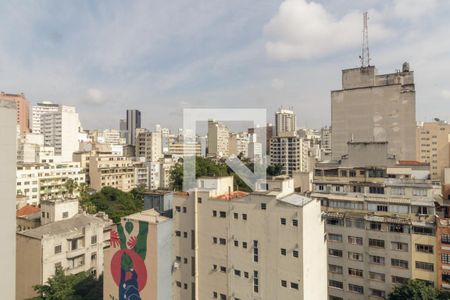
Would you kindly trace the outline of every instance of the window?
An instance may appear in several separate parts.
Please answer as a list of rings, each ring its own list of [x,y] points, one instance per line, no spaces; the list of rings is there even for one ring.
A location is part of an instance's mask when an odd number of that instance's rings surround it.
[[[405,232],[405,226],[401,224],[389,224],[389,231],[392,232],[402,233]]]
[[[395,267],[403,268],[404,269],[408,269],[408,261],[397,259],[393,259],[395,258],[391,259],[391,265]]]
[[[355,193],[362,193],[363,191],[363,187],[361,186],[352,186],[352,191]]]
[[[241,271],[239,270],[234,270],[234,272],[235,276],[239,276],[240,278],[241,274]]]
[[[329,235],[328,233],[328,239],[329,241],[338,242],[342,242],[342,235],[338,234],[334,234],[330,233]]]
[[[218,297],[218,293],[214,291],[213,294],[213,299],[217,299]]]
[[[373,272],[369,272],[369,278],[372,280],[378,281],[385,282],[385,274],[381,273]]]
[[[363,255],[360,253],[354,252],[350,252],[349,250],[348,255],[348,259],[350,260],[359,261],[363,261]]]
[[[383,248],[385,247],[385,241],[383,240],[373,239],[369,239],[369,245],[370,247]]]
[[[292,225],[295,227],[299,226],[298,225],[298,220],[297,219],[293,219],[292,221]]]
[[[243,214],[242,217],[243,220],[247,220],[247,214]]]
[[[213,217],[217,217],[217,212],[218,211],[214,210],[212,212]]]
[[[63,218],[68,218],[69,213],[67,212],[63,212],[62,217]]]
[[[329,265],[329,272],[332,273],[339,274],[343,274],[343,267],[341,266],[330,264]]]
[[[220,218],[226,218],[226,212],[224,211],[220,211],[219,216],[220,214]]]
[[[213,237],[213,243],[216,244],[218,243],[218,238],[217,237]]]
[[[291,288],[294,289],[298,290],[299,288],[299,287],[298,283],[291,282],[290,285]]]
[[[281,280],[281,286],[283,287],[287,287],[287,281],[285,280]]]
[[[384,257],[378,256],[369,255],[369,263],[381,265],[384,265],[385,263],[385,259]]]
[[[183,213],[187,213],[187,208],[185,207],[181,208],[183,209]]]
[[[351,268],[348,268],[348,273],[350,276],[363,277],[363,270]]]
[[[427,189],[422,189],[416,188],[414,189],[413,190],[413,195],[416,196],[420,196],[424,197],[427,196]]]
[[[266,203],[261,203],[261,208],[262,210],[266,210]]]
[[[359,245],[363,245],[363,238],[361,237],[352,236],[348,236],[348,243],[350,244]]]
[[[238,219],[238,213],[234,213],[233,216],[234,214],[234,219]]]
[[[177,287],[181,287],[182,285],[180,281],[176,281],[176,283]]]
[[[197,200],[198,203],[202,203],[202,198],[200,197],[198,197]]]
[[[450,254],[448,253],[442,253],[441,255],[441,259],[442,263],[449,264],[450,264]]]
[[[244,276],[245,278],[249,278],[249,273],[248,272],[244,272]]]
[[[408,280],[408,278],[401,277],[397,276],[392,276],[392,283],[402,284],[407,282]]]
[[[377,205],[377,211],[380,212],[387,212],[388,210],[388,206],[386,205]]]
[[[327,219],[327,224],[330,225],[340,226],[344,226],[344,219],[334,218],[331,217]]]
[[[425,262],[417,261],[415,263],[417,269],[421,269],[427,271],[433,272],[434,270],[434,264]]]
[[[349,291],[360,294],[363,294],[364,292],[364,288],[361,286],[352,284],[348,284],[348,287]]]
[[[407,243],[395,242],[391,242],[391,250],[407,252],[408,250],[408,245]]]
[[[329,286],[334,288],[343,289],[343,283],[339,281],[333,280],[329,280]]]
[[[220,266],[220,272],[225,273],[226,273],[226,267],[224,266]]]
[[[62,245],[57,245],[56,247],[55,245],[54,252],[56,254],[58,254],[62,252]]]
[[[220,294],[220,300],[226,300],[227,298],[228,297],[224,294]]]
[[[256,293],[260,292],[259,291],[259,280],[258,271],[254,271],[253,278],[253,291]]]
[[[281,249],[281,255],[286,256],[286,249],[282,248]]]
[[[258,254],[259,256],[258,242],[259,241],[255,240],[253,242],[253,260],[254,262],[258,262],[259,260]]]
[[[441,242],[445,244],[450,244],[450,235],[446,234],[442,234],[441,237]]]
[[[384,187],[369,187],[369,193],[374,194],[384,194]]]
[[[187,232],[183,232],[184,239],[185,237],[186,239],[188,235]]]
[[[175,206],[176,212],[181,212],[181,207],[180,206],[176,206],[176,208]]]
[[[428,253],[432,254],[433,252],[433,247],[432,245],[416,244],[416,251],[421,252]]]
[[[338,257],[342,257],[343,255],[343,254],[342,250],[334,249],[330,249],[329,248],[328,253],[331,256]]]
[[[280,221],[281,225],[286,225],[286,219],[285,218],[281,218]]]
[[[417,234],[426,235],[434,235],[434,232],[433,228],[429,227],[423,227],[413,226],[413,232]]]
[[[220,238],[219,241],[220,244],[222,245],[226,245],[226,239],[224,238]]]
[[[70,245],[71,243],[71,250],[76,250],[78,247],[78,243],[76,239],[72,240],[71,239]]]
[[[299,257],[299,253],[298,250],[293,250],[293,257],[298,258]]]
[[[405,195],[405,190],[404,188],[396,187],[391,187],[391,195],[397,195],[395,196]]]
[[[364,219],[355,219],[354,222],[355,227],[361,229],[365,229],[365,223]]]
[[[370,289],[370,295],[376,297],[382,298],[384,299],[386,295],[385,293],[386,292],[381,290],[375,289]]]
[[[370,223],[370,230],[381,231],[381,223],[371,222]]]
[[[244,249],[247,249],[247,242],[242,242],[242,245]]]
[[[239,243],[236,239],[234,242],[234,246],[237,247],[239,246]]]
[[[97,244],[97,235],[93,235],[92,237],[91,235],[91,245],[93,245]]]

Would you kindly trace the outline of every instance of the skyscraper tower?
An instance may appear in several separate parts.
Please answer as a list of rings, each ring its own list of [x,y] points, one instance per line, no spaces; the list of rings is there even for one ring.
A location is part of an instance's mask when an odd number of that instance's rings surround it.
[[[281,108],[275,115],[276,136],[281,137],[291,136],[295,136],[296,126],[296,116],[292,109],[285,109]]]
[[[126,140],[128,145],[135,145],[136,143],[136,128],[141,128],[141,112],[138,110],[127,110],[126,113],[126,120],[127,138]]]

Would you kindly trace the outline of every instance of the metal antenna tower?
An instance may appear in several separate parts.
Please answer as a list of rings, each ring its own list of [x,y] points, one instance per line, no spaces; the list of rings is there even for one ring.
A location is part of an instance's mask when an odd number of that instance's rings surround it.
[[[368,12],[364,12],[363,15],[363,33],[362,48],[362,52],[360,57],[361,63],[361,67],[364,68],[370,66],[369,42],[368,39]]]

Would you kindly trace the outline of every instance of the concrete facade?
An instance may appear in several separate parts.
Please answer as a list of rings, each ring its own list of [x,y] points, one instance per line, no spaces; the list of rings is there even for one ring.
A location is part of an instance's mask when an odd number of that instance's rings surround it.
[[[288,137],[295,136],[296,134],[296,116],[294,112],[290,109],[285,109],[281,108],[280,110],[276,112],[275,117],[275,136],[280,137]]]
[[[362,68],[347,69],[342,71],[342,89],[331,92],[332,153],[332,158],[336,160],[348,153],[347,142],[351,141],[360,142],[368,142],[375,141],[382,142],[387,141],[389,153],[396,156],[398,160],[413,160],[417,157],[415,152],[416,130],[415,91],[413,71],[409,71],[409,66],[405,63],[402,71],[394,73],[378,75],[374,66]]]
[[[0,189],[1,193],[0,200],[2,204],[0,212],[0,221],[2,226],[2,230],[0,234],[0,238],[3,242],[3,246],[0,251],[0,264],[4,272],[0,281],[0,288],[5,299],[15,299],[15,273],[16,275],[15,262],[16,251],[15,236],[16,225],[15,220],[15,203],[16,193],[15,189],[16,183],[15,175],[16,163],[16,141],[17,123],[16,104],[10,101],[5,101],[0,99],[0,167]]]
[[[0,100],[9,101],[14,103],[16,107],[16,122],[18,129],[20,133],[25,133],[29,132],[29,105],[28,101],[23,93],[19,94],[13,94],[1,92],[0,95]]]
[[[308,153],[308,142],[301,138],[294,136],[290,137],[272,137],[270,145],[270,165],[282,165],[282,174],[292,176],[293,173],[299,171],[304,172],[308,171],[308,165],[309,167],[308,158],[309,158]]]
[[[47,113],[57,112],[58,111],[60,106],[59,104],[55,104],[50,101],[44,101],[42,102],[32,106],[32,111],[31,126],[32,132],[36,134],[40,134],[41,132],[41,122],[42,115],[43,115]]]
[[[228,157],[229,143],[229,131],[227,127],[223,124],[215,121],[209,120],[208,123],[208,156],[217,158],[224,157]]]
[[[90,156],[89,165],[89,169],[90,187],[98,191],[107,186],[113,187],[126,192],[129,191],[135,187],[135,173],[133,161],[128,158],[120,156],[98,154],[96,155]]]

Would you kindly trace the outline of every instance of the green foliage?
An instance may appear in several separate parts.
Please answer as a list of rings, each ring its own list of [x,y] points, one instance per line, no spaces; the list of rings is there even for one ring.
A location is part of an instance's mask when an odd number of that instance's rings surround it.
[[[68,195],[73,196],[75,190],[76,191],[78,188],[78,183],[72,179],[70,178],[64,182],[64,188]]]
[[[90,213],[95,213],[101,211],[107,213],[110,218],[116,223],[120,222],[120,218],[140,211],[143,209],[143,189],[141,188],[134,189],[129,192],[124,192],[112,187],[103,187],[100,191],[89,196],[87,200],[82,203],[83,208],[87,210]]]
[[[408,280],[406,283],[396,286],[394,290],[388,297],[389,300],[402,300],[406,299],[411,300],[440,300],[449,299],[449,295],[448,292],[442,291],[435,288],[422,281],[418,280]]]
[[[101,276],[97,279],[95,276],[88,272],[84,272],[73,275],[65,275],[63,270],[58,269],[53,277],[49,278],[47,284],[34,286],[35,291],[39,294],[30,300],[59,300],[63,299],[68,300],[101,300],[103,297],[103,277]]]
[[[277,176],[281,175],[282,167],[282,165],[278,164],[274,164],[276,165],[271,165],[267,167],[267,175],[270,176]]]

